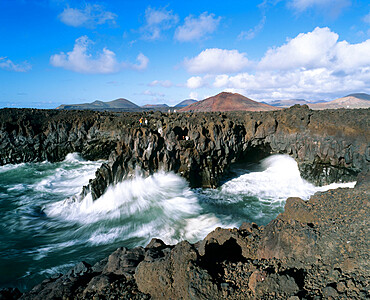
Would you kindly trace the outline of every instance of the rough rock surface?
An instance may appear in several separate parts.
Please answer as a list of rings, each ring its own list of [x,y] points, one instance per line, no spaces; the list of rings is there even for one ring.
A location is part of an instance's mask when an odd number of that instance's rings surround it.
[[[121,248],[93,266],[82,261],[68,272],[45,280],[30,291],[22,295],[21,299],[288,299],[365,299],[370,297],[369,252],[369,185],[370,181],[369,110],[312,111],[305,107],[296,107],[284,111],[259,113],[203,114],[145,114],[150,123],[148,127],[138,127],[139,114],[114,114],[87,112],[45,111],[21,109],[0,109],[0,164],[45,160],[56,161],[64,159],[67,153],[77,151],[89,159],[109,159],[96,173],[96,177],[82,193],[91,192],[95,199],[102,194],[109,184],[119,181],[128,176],[139,166],[146,175],[161,168],[182,174],[192,185],[215,186],[232,163],[246,158],[273,153],[288,153],[298,161],[302,174],[314,182],[322,183],[359,178],[355,189],[340,189],[316,194],[307,202],[297,198],[288,198],[285,211],[265,227],[245,223],[238,229],[217,229],[195,245],[184,241],[174,246],[166,245],[156,238],[145,248],[140,247],[132,249]],[[0,293],[0,298],[20,298],[19,290],[3,289]]]
[[[135,173],[138,167],[146,176],[161,169],[178,173],[187,179],[192,187],[216,187],[232,163],[247,159],[260,158],[275,153],[285,153],[291,155],[298,163],[303,177],[319,185],[333,182],[354,180],[359,173],[370,164],[369,109],[357,110],[310,111],[307,106],[296,106],[282,111],[266,112],[200,113],[163,114],[159,112],[138,114],[134,113],[105,113],[86,111],[69,111],[18,109],[0,109],[0,164],[48,160],[53,162],[64,159],[67,153],[80,152],[86,159],[108,159],[96,173],[96,178],[82,190],[82,197],[91,192],[93,199],[100,197],[109,185],[121,181]],[[143,116],[149,120],[148,126],[140,127],[138,121]]]
[[[21,299],[292,299],[366,299],[370,297],[369,251],[370,247],[370,219],[369,215],[370,201],[368,186],[364,185],[351,189],[340,189],[316,194],[307,202],[297,198],[289,198],[286,203],[285,211],[265,227],[245,223],[238,229],[216,229],[203,240],[195,244],[184,241],[174,246],[165,245],[160,239],[153,239],[146,248],[139,247],[132,249],[120,248],[92,267],[86,263],[80,263],[66,274],[56,276],[46,280],[21,297]],[[369,183],[370,179],[367,173],[363,181]]]

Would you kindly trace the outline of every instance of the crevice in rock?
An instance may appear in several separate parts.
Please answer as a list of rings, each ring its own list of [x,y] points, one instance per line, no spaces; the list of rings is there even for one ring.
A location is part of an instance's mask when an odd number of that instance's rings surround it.
[[[221,245],[214,243],[210,243],[205,246],[205,254],[200,261],[201,267],[207,270],[214,280],[220,281],[224,274],[223,264],[226,260],[226,262],[242,262],[246,260],[243,256],[241,247],[237,243],[234,238],[231,238]]]

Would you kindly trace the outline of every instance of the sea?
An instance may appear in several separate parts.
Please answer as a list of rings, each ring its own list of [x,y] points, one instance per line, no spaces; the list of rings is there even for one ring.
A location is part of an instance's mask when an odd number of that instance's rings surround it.
[[[0,166],[0,287],[16,287],[25,292],[46,278],[68,270],[82,260],[92,264],[102,259],[119,247],[131,248],[148,244],[152,238],[159,238],[168,244],[174,244],[182,240],[193,242],[203,239],[209,232],[218,227],[232,228],[238,227],[244,222],[254,222],[260,225],[265,225],[283,211],[285,200],[292,196],[307,199],[316,192],[341,187],[353,187],[355,182],[317,187],[301,178],[297,164],[292,158],[286,155],[273,155],[257,163],[245,163],[233,165],[230,172],[218,189],[191,189],[185,179],[173,173],[159,172],[145,178],[138,173],[134,179],[127,180],[110,187],[101,198],[93,201],[90,194],[83,199],[76,200],[83,187],[93,178],[102,161],[85,161],[76,152],[66,155],[65,160],[57,163],[43,162]]]

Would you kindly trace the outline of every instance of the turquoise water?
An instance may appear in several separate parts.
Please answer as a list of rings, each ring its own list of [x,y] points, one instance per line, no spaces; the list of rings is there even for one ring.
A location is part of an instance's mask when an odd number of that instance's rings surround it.
[[[186,181],[182,178],[172,173],[159,172],[147,178],[137,177],[110,187],[102,197],[93,202],[89,194],[85,199],[75,200],[83,185],[86,185],[102,162],[91,162],[82,160],[77,154],[69,154],[62,163],[32,163],[0,166],[0,287],[15,286],[24,291],[32,287],[43,279],[57,273],[64,272],[83,260],[92,264],[106,256],[119,247],[145,246],[154,237],[159,237],[167,243],[172,244],[184,239],[194,242],[205,237],[210,231],[217,227],[238,227],[244,221],[266,224],[282,212],[286,197],[297,196],[306,199],[316,191],[328,189],[330,187],[317,188],[301,179],[296,162],[289,157],[282,155],[273,156],[257,164],[234,166],[232,176],[219,189],[190,189]]]

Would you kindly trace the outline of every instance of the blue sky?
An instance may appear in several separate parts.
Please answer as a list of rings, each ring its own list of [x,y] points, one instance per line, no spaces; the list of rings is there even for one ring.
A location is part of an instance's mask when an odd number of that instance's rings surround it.
[[[162,103],[172,105],[190,97],[200,100],[223,91],[237,92],[257,101],[267,101],[278,99],[303,98],[309,100],[330,100],[355,92],[370,92],[370,2],[363,0],[294,0],[164,1],[120,1],[14,0],[0,0],[0,107],[20,107],[53,108],[61,104],[91,102],[97,99],[107,101],[123,97],[140,105]]]

